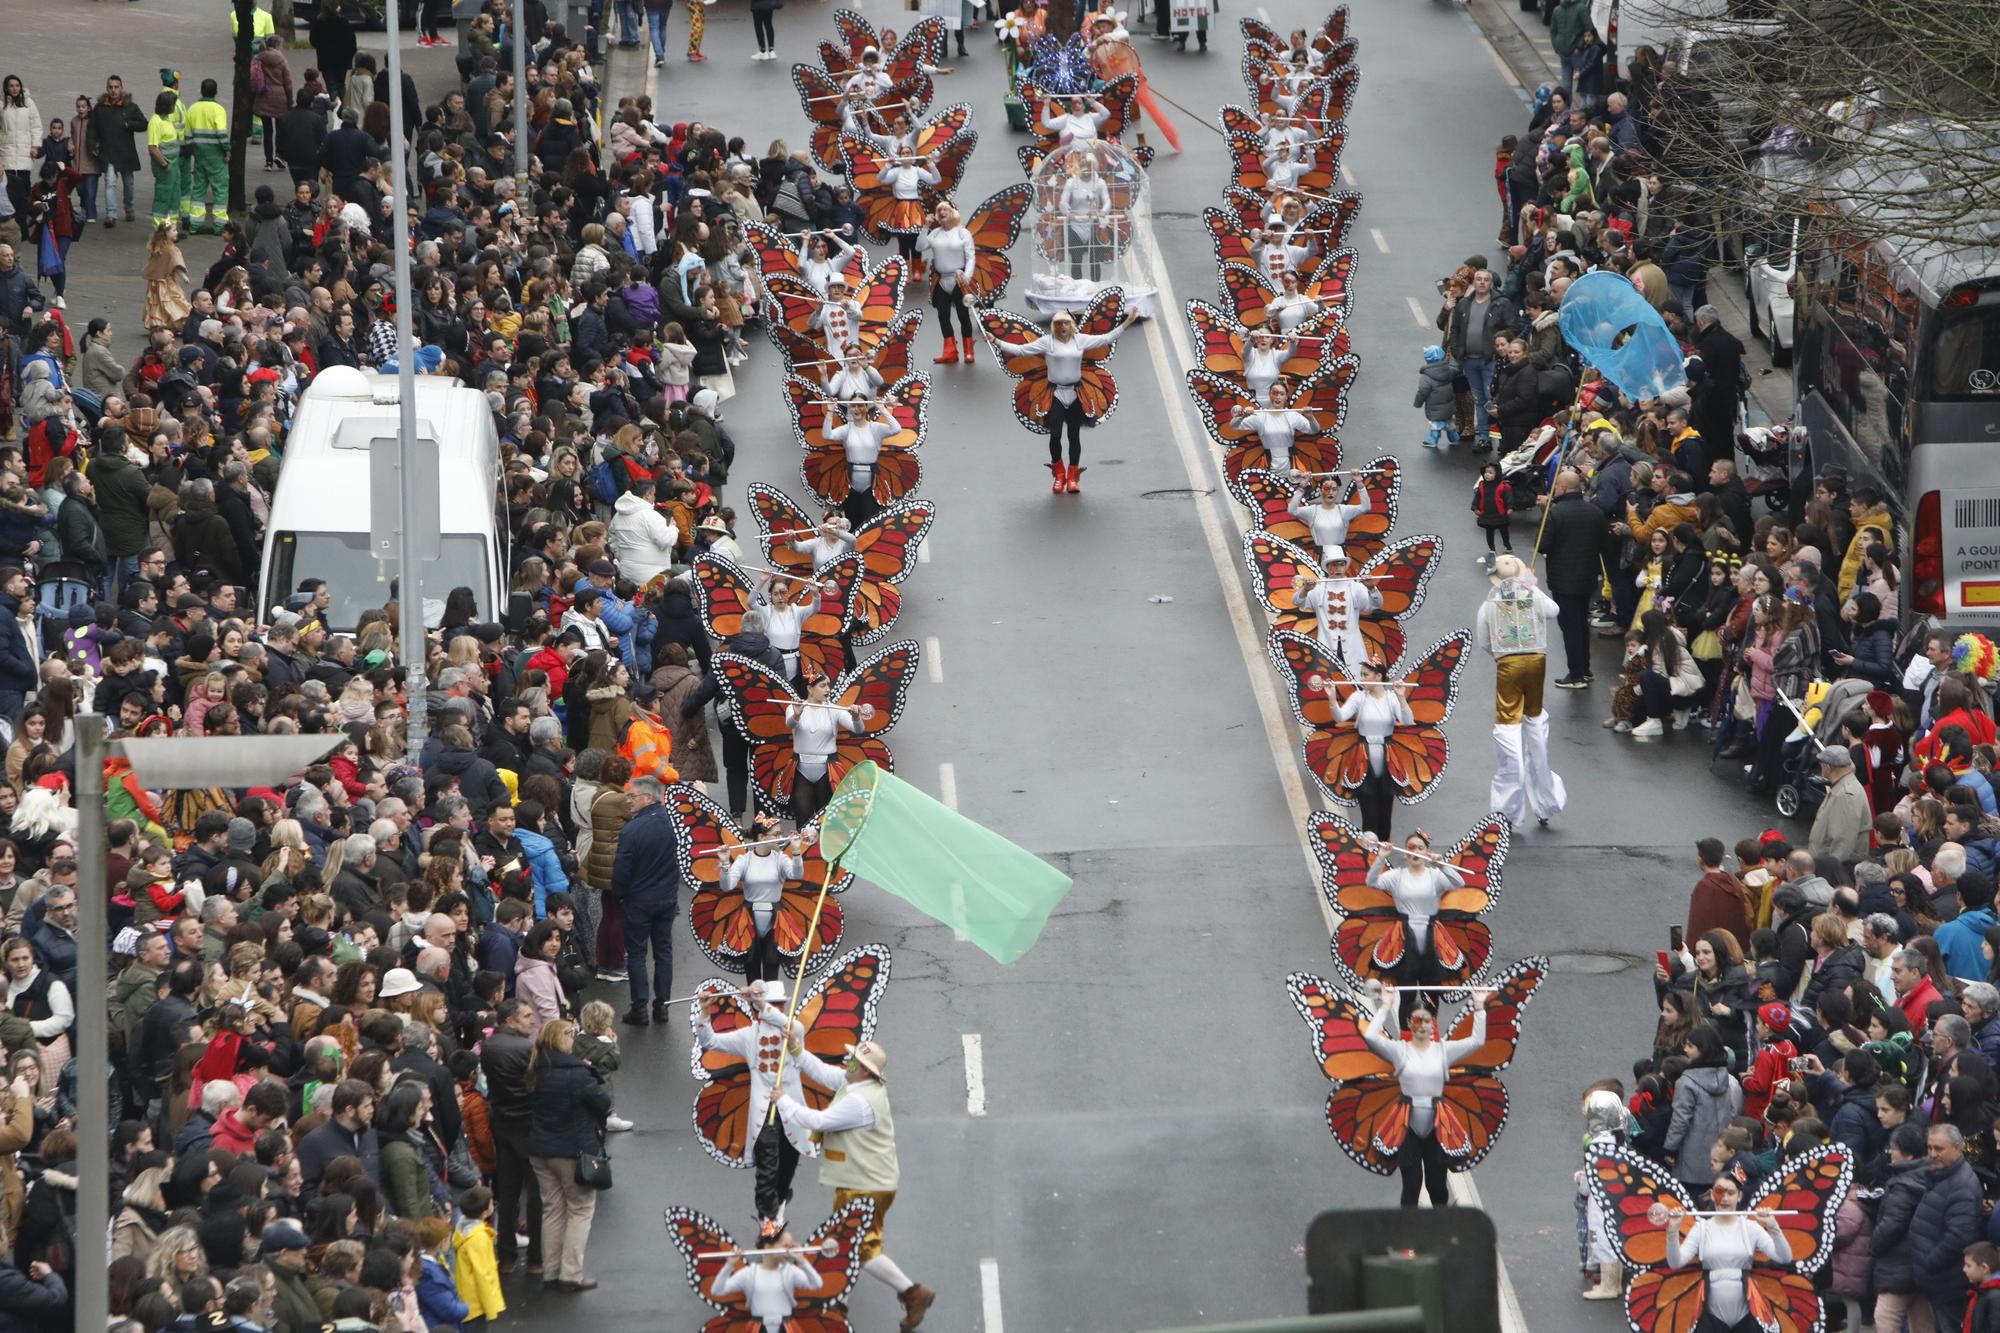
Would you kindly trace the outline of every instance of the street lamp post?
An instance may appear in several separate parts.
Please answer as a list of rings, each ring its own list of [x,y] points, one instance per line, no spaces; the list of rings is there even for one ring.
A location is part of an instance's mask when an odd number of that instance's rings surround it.
[[[527,53],[530,37],[527,31],[527,0],[514,0],[513,68],[515,79],[515,92],[513,102],[515,141],[516,212],[525,225],[532,211],[532,197],[529,187],[529,157],[527,95]]]
[[[414,558],[418,523],[439,521],[436,512],[422,517],[417,512],[418,487],[411,484],[415,451],[423,446],[417,437],[409,211],[408,161],[409,145],[404,132],[404,107],[398,0],[387,0],[389,101],[391,129],[397,147],[392,158],[394,280],[396,297],[398,435],[400,519],[397,545],[399,576],[399,656],[404,668],[407,709],[406,753],[409,763],[416,764],[426,739],[426,657],[420,562]],[[516,101],[519,106],[521,89],[517,86]]]

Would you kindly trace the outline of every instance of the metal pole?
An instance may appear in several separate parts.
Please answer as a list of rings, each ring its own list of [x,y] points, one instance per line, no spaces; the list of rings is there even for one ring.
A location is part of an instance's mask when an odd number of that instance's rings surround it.
[[[515,93],[513,101],[515,143],[516,211],[525,224],[532,214],[533,200],[529,188],[529,154],[527,100],[527,55],[529,36],[526,30],[527,0],[514,0],[513,69],[515,80]]]
[[[107,1194],[109,1143],[108,1052],[106,830],[103,768],[106,755],[106,722],[102,715],[87,713],[76,716],[76,798],[78,813],[78,960],[74,1051],[78,1064],[78,1177],[75,1236],[89,1242],[108,1234],[109,1202]],[[102,1329],[108,1325],[108,1270],[98,1265],[88,1248],[74,1248],[82,1261],[71,1266],[77,1329]]]
[[[419,446],[415,406],[415,348],[412,325],[411,242],[409,227],[408,143],[403,133],[404,117],[398,0],[387,0],[388,56],[391,131],[397,141],[392,159],[394,279],[396,295],[398,438],[401,476],[398,556],[400,625],[399,657],[404,667],[407,704],[407,759],[412,765],[418,761],[426,736],[426,660],[420,564],[413,557],[413,538],[420,522],[438,522],[438,515],[417,515],[415,489],[410,483],[413,453]],[[521,89],[517,84],[516,105],[521,105]]]

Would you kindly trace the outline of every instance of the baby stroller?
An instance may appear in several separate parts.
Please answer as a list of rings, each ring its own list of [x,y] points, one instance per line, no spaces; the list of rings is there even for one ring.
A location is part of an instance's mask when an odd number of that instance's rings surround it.
[[[1819,752],[1842,744],[1840,723],[1849,712],[1862,707],[1873,685],[1865,680],[1846,679],[1828,684],[1819,681],[1809,685],[1804,703],[1779,692],[1777,701],[1793,714],[1798,725],[1786,741],[1783,779],[1774,796],[1778,813],[1785,818],[1810,819],[1824,799],[1827,785],[1819,770]]]
[[[1500,475],[1513,491],[1515,510],[1524,507],[1547,489],[1551,462],[1559,451],[1564,438],[1562,429],[1553,422],[1546,422],[1532,431],[1522,443],[1499,460]]]
[[[1742,473],[1745,489],[1751,497],[1760,497],[1771,512],[1782,512],[1789,504],[1791,477],[1790,448],[1790,430],[1785,424],[1766,427],[1754,427],[1738,431],[1736,444],[1743,461]]]

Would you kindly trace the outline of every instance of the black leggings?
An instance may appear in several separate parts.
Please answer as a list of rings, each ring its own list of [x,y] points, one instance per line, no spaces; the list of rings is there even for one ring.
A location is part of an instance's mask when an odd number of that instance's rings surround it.
[[[801,1156],[787,1135],[781,1118],[771,1116],[761,1128],[753,1146],[755,1206],[761,1219],[774,1220],[784,1203],[791,1198],[793,1179]]]
[[[1068,434],[1068,461],[1071,466],[1079,465],[1081,456],[1080,430],[1086,418],[1081,400],[1066,404],[1058,399],[1053,401],[1045,419],[1049,434],[1050,461],[1054,463],[1062,461],[1061,442],[1066,425]]]
[[[268,167],[278,161],[275,149],[276,117],[261,114],[259,118],[264,161]]]
[[[1097,240],[1094,233],[1088,238],[1080,240],[1072,233],[1066,238],[1071,278],[1083,278],[1087,267],[1089,279],[1094,282],[1101,280],[1103,263],[1110,251],[1110,246]]]
[[[1641,670],[1637,683],[1638,706],[1631,720],[1635,726],[1645,721],[1658,719],[1664,722],[1670,718],[1674,705],[1668,678],[1650,669]]]
[[[1371,768],[1357,788],[1354,797],[1362,827],[1385,841],[1390,837],[1391,816],[1395,797],[1395,786],[1386,773],[1377,776]]]
[[[905,261],[906,266],[913,263],[916,257],[916,244],[917,236],[913,233],[893,233],[898,253]]]
[[[753,983],[765,980],[779,980],[782,958],[775,939],[774,928],[754,937],[753,943],[746,955],[746,981]]]
[[[973,335],[972,320],[964,293],[964,279],[962,274],[960,280],[949,292],[939,283],[934,281],[931,296],[931,303],[937,314],[940,331],[948,342],[951,336],[951,314],[956,310],[962,338],[970,339]]]
[[[745,823],[756,808],[750,781],[750,745],[730,719],[724,719],[721,725],[722,751],[728,807],[732,817],[741,817]]]
[[[882,506],[874,495],[871,482],[868,488],[850,488],[849,494],[840,505],[842,513],[848,518],[851,528],[857,529],[881,512]]]
[[[1434,1134],[1418,1136],[1414,1131],[1408,1131],[1396,1157],[1401,1178],[1401,1207],[1413,1208],[1418,1205],[1420,1190],[1427,1194],[1432,1205],[1437,1208],[1446,1205],[1448,1198],[1446,1157]]]
[[[1489,552],[1494,552],[1496,533],[1504,546],[1505,550],[1512,552],[1511,539],[1511,525],[1503,523],[1495,526],[1488,526],[1484,528],[1486,547]]]
[[[833,786],[829,769],[816,779],[809,779],[801,773],[795,773],[791,787],[791,810],[796,828],[804,829],[830,800]]]
[[[775,51],[775,32],[772,12],[758,10],[753,7],[752,11],[753,27],[759,51]]]

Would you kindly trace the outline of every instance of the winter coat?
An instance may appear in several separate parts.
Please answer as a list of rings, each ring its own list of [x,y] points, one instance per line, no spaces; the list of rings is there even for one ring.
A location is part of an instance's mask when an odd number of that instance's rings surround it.
[[[1874,1224],[1858,1200],[1850,1193],[1836,1214],[1831,1263],[1831,1292],[1841,1296],[1862,1299],[1872,1290],[1870,1278],[1871,1268],[1870,1242]]]
[[[89,473],[97,492],[98,515],[107,550],[113,555],[133,555],[145,548],[147,531],[147,499],[151,484],[141,469],[122,453],[99,454],[91,463]]]
[[[1476,303],[1470,295],[1461,299],[1453,306],[1447,332],[1446,347],[1448,357],[1462,363],[1469,359],[1492,359],[1493,336],[1504,333],[1511,335],[1518,328],[1519,316],[1513,302],[1496,290],[1491,298],[1486,323],[1486,336],[1478,348],[1468,348],[1466,344],[1471,307]]]
[[[140,165],[140,152],[133,137],[148,130],[148,117],[129,93],[121,102],[113,104],[101,96],[92,106],[89,125],[88,150],[109,170],[136,172]]]
[[[1739,946],[1747,950],[1752,926],[1752,910],[1747,892],[1736,876],[1724,869],[1706,872],[1692,890],[1684,939],[1693,942],[1712,929],[1726,929],[1738,940]]]
[[[324,1325],[319,1309],[308,1288],[303,1271],[292,1269],[281,1263],[272,1263],[268,1266],[276,1279],[276,1292],[273,1303],[273,1327],[276,1333],[315,1333]]]
[[[1939,1302],[1962,1298],[1968,1287],[1960,1264],[1964,1248],[1984,1236],[1983,1194],[1979,1177],[1968,1160],[1962,1160],[1944,1171],[1931,1171],[1927,1189],[1910,1221],[1908,1233],[1915,1262],[1916,1286]]]
[[[1511,448],[1522,442],[1544,416],[1542,396],[1539,389],[1539,369],[1532,360],[1524,360],[1499,366],[1494,384],[1493,397],[1498,413],[1503,447]]]
[[[1722,1067],[1698,1067],[1687,1070],[1676,1085],[1673,1103],[1673,1112],[1664,1147],[1676,1156],[1676,1177],[1692,1185],[1706,1186],[1713,1181],[1714,1169],[1710,1163],[1710,1150],[1735,1115],[1743,1109],[1744,1097],[1742,1086]]]
[[[381,1146],[381,1182],[386,1196],[385,1201],[397,1215],[413,1219],[438,1215],[440,1210],[431,1192],[429,1176],[421,1144],[414,1134],[390,1136]]]
[[[1453,385],[1461,367],[1448,355],[1442,362],[1424,364],[1420,367],[1413,406],[1422,409],[1427,419],[1433,421],[1451,421],[1455,415],[1456,394]]]
[[[514,992],[517,998],[524,1000],[530,1005],[538,1021],[545,1023],[563,1016],[569,1006],[553,964],[548,960],[521,953],[516,958],[514,978]]]
[[[530,1097],[532,1119],[528,1145],[531,1156],[574,1159],[587,1151],[598,1151],[601,1141],[601,1125],[611,1110],[611,1098],[600,1077],[584,1060],[568,1052],[550,1051],[545,1063],[535,1070],[535,1084]]]
[[[584,870],[585,882],[594,888],[608,892],[613,886],[613,872],[621,832],[631,817],[628,799],[622,790],[604,789],[599,791],[590,806],[590,838]]]
[[[1921,1158],[1908,1162],[1890,1164],[1869,1242],[1869,1251],[1873,1259],[1872,1277],[1877,1291],[1906,1295],[1917,1290],[1917,1239],[1910,1233],[1916,1210],[1925,1197],[1930,1181],[1928,1162]]]
[[[282,49],[259,51],[253,63],[262,67],[263,89],[255,93],[253,99],[253,110],[258,116],[281,117],[293,108],[294,96],[292,77],[287,60]]]
[[[1815,1008],[1820,995],[1828,990],[1839,991],[1866,973],[1869,959],[1859,944],[1846,944],[1816,964],[1801,999],[1806,1008]]]
[[[1550,19],[1549,39],[1553,50],[1560,56],[1573,54],[1583,43],[1583,35],[1592,20],[1590,0],[1561,0]]]
[[[37,164],[32,154],[40,147],[44,134],[44,122],[33,98],[24,96],[22,106],[0,106],[0,170],[32,172]]]
[[[1867,857],[1871,840],[1873,816],[1866,792],[1851,767],[1827,791],[1810,830],[1808,847],[1815,857],[1832,857],[1849,866]]]
[[[678,541],[678,532],[653,506],[629,491],[617,498],[607,532],[607,541],[623,575],[643,585],[672,564]]]
[[[232,583],[242,583],[244,578],[235,537],[213,499],[190,495],[173,527],[173,539],[180,565],[191,571],[206,570],[223,576]]]
[[[511,803],[509,791],[490,761],[480,757],[475,750],[463,747],[447,748],[440,750],[432,767],[432,773],[458,776],[460,794],[468,800],[476,821],[483,822],[496,804]]]
[[[468,1304],[461,1298],[452,1275],[438,1258],[425,1254],[417,1281],[417,1292],[420,1311],[431,1333],[457,1333],[469,1312]]]
[[[613,864],[612,881],[620,898],[630,901],[645,899],[655,910],[662,905],[671,911],[677,905],[679,884],[676,869],[676,840],[673,820],[663,805],[656,804],[639,811],[620,829]]]
[[[1595,592],[1602,578],[1600,565],[1607,528],[1604,515],[1578,492],[1555,496],[1549,504],[1542,539],[1547,589],[1553,596],[1573,596]]]
[[[1477,517],[1477,525],[1482,528],[1502,528],[1510,525],[1513,500],[1511,486],[1504,480],[1489,481],[1483,478],[1475,483],[1470,507]]]
[[[683,706],[700,686],[700,673],[691,666],[663,665],[653,672],[649,682],[661,695],[653,703],[654,709],[667,724],[671,735],[673,760],[683,782],[713,782],[720,779],[705,717],[697,710],[692,718],[683,715]]]

